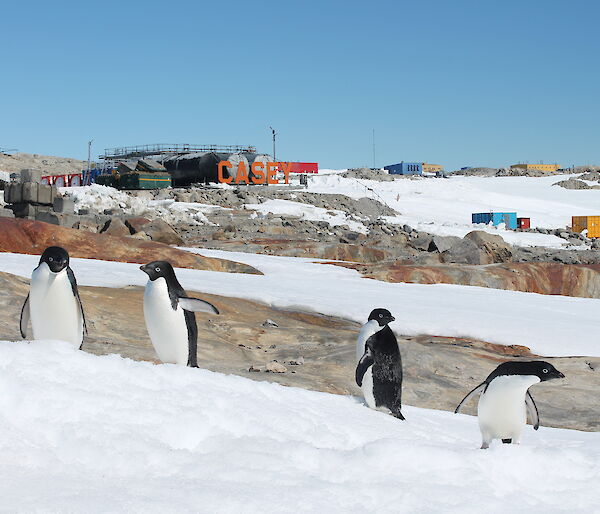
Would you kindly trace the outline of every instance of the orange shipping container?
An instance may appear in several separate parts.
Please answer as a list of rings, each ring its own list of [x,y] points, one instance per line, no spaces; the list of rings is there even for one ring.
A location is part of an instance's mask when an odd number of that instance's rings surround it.
[[[581,232],[587,228],[587,237],[592,238],[600,238],[600,216],[572,216],[572,230],[575,232]]]

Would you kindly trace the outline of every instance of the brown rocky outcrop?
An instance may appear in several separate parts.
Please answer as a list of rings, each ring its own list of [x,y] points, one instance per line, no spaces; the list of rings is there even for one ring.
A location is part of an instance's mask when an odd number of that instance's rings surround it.
[[[142,232],[149,236],[154,241],[172,245],[183,245],[183,240],[171,226],[163,220],[158,218],[152,220],[142,217],[132,217],[125,220],[125,224],[129,229],[130,233],[135,234],[135,233]]]
[[[387,262],[373,265],[349,264],[338,264],[359,270],[365,277],[390,282],[399,282],[425,284],[435,284],[439,283],[476,286],[553,295],[559,295],[589,298],[600,298],[600,265],[568,265],[557,263],[508,263],[484,265],[471,265],[445,264],[421,266]]]
[[[93,233],[25,219],[0,219],[0,251],[8,252],[40,255],[47,246],[58,245],[64,247],[72,257],[95,259],[143,264],[155,260],[168,260],[178,267],[216,271],[261,274],[258,270],[248,265],[227,260],[205,257],[171,247],[161,243],[128,237],[122,237]]]

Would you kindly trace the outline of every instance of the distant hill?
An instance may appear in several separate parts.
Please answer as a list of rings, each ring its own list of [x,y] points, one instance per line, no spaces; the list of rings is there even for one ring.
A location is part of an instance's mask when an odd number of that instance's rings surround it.
[[[77,160],[78,159],[23,153],[8,154],[0,153],[0,171],[10,172],[18,172],[22,169],[31,168],[42,170],[43,174],[56,175],[79,172],[87,167],[87,161]]]

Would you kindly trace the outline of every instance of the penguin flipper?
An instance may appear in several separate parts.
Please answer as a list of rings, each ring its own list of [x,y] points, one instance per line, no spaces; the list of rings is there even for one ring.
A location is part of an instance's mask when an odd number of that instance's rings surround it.
[[[193,312],[205,312],[213,314],[220,314],[218,310],[215,306],[208,302],[200,299],[195,298],[179,297],[178,300],[181,307],[185,310]]]
[[[527,412],[531,422],[535,431],[539,429],[539,415],[537,407],[529,391],[527,391],[525,398],[526,408],[527,406]]]
[[[358,386],[362,386],[362,382],[364,375],[370,366],[372,366],[374,362],[370,349],[367,347],[366,351],[360,360],[357,366],[355,373],[355,379]]]
[[[21,311],[20,322],[20,329],[21,335],[25,340],[26,336],[27,328],[29,323],[30,317],[29,294],[28,295],[24,303]]]
[[[484,390],[488,383],[484,382],[477,386],[466,395],[461,401],[456,408],[454,412],[454,413],[458,413],[460,409],[463,405],[465,403],[472,397],[483,390]]]
[[[84,334],[88,334],[87,326],[84,312],[81,300],[79,295],[77,283],[75,276],[71,268],[67,266],[67,275],[69,279],[71,286],[73,294],[77,301],[80,311],[82,319],[83,325]]]

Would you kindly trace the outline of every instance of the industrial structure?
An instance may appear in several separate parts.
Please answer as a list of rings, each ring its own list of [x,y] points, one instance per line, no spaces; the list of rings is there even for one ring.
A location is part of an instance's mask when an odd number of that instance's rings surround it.
[[[404,175],[421,175],[423,171],[423,163],[419,162],[403,162],[386,166],[383,168],[391,174]]]
[[[179,144],[152,144],[107,149],[99,157],[105,164],[104,169],[114,169],[118,164],[136,159],[148,160],[149,158],[161,164],[170,175],[172,186],[188,186],[194,183],[218,182],[218,163],[222,161],[229,161],[232,165],[224,169],[227,177],[235,178],[239,162],[243,163],[248,171],[255,161],[266,163],[272,160],[270,156],[257,153],[255,146],[229,145],[201,145]]]
[[[557,163],[551,164],[543,164],[539,163],[537,164],[517,163],[519,164],[514,164],[510,166],[511,169],[515,169],[527,171],[532,170],[547,171],[552,172],[556,172],[560,167]]]

